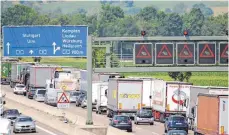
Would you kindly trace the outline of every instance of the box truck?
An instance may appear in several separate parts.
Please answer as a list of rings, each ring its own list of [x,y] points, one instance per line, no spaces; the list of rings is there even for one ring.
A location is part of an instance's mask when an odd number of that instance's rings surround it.
[[[23,83],[23,80],[21,79],[23,74],[26,74],[22,72],[29,72],[26,70],[28,70],[30,66],[35,65],[35,63],[27,62],[29,63],[12,63],[11,66],[11,72],[10,79],[11,77],[10,83],[10,87],[13,88],[14,88],[17,83]]]
[[[162,80],[154,80],[153,96],[152,98],[153,100],[153,111],[155,120],[159,120],[160,122],[164,122],[166,117],[168,117],[171,115],[178,114],[178,113],[184,116],[186,116],[187,105],[186,104],[186,99],[188,99],[190,95],[190,89],[192,85],[191,83],[177,82],[166,82]]]
[[[136,114],[137,110],[141,109],[142,106],[143,80],[139,79],[119,78],[110,78],[108,84],[108,98],[107,111],[107,115],[108,117],[112,117],[117,114],[124,114],[128,115],[132,117]]]
[[[228,127],[228,113],[229,115],[228,108],[228,94],[221,95],[217,94],[205,94],[199,93],[198,95],[197,108],[195,122],[196,120],[196,127],[194,133],[196,135],[225,135],[229,134]]]
[[[194,125],[196,109],[197,102],[197,98],[199,93],[204,93],[202,94],[207,93],[205,94],[210,93],[215,93],[223,91],[228,91],[228,88],[226,87],[220,87],[198,86],[191,86],[190,92],[190,96],[191,97],[187,98],[187,103],[188,107],[187,105],[186,117],[188,118],[189,128],[193,130],[193,129],[195,125]]]
[[[107,110],[107,105],[108,99],[107,100],[108,87],[108,82],[102,82],[98,84],[97,87],[97,91],[98,89],[97,94],[97,98],[96,109],[96,113],[100,114],[106,112]]]

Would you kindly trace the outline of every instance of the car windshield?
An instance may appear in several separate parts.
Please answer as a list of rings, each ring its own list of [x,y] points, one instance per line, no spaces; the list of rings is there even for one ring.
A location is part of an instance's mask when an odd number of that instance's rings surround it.
[[[37,91],[35,90],[30,90],[31,93],[35,93]]]
[[[19,114],[18,110],[8,110],[4,112],[8,115],[18,115]]]
[[[38,90],[38,92],[36,93],[44,95],[46,92],[46,90]]]
[[[184,121],[186,119],[183,117],[172,117],[172,121]]]
[[[29,122],[33,121],[32,118],[28,117],[24,117],[26,118],[19,118],[18,122]]]
[[[26,86],[22,85],[18,85],[15,87],[20,88],[24,88]]]
[[[129,117],[127,116],[119,116],[115,117],[115,120],[121,121],[125,121],[129,120]]]
[[[152,111],[150,110],[144,110],[140,112],[140,116],[146,116],[151,117],[152,115]]]

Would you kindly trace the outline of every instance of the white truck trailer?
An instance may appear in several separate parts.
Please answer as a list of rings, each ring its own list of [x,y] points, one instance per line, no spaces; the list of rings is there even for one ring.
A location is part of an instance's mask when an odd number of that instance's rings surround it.
[[[189,97],[190,95],[190,89],[192,85],[191,83],[177,82],[166,82],[162,80],[154,80],[153,96],[152,98],[153,100],[153,107],[154,117],[155,119],[161,121],[159,122],[164,122],[166,117],[170,117],[169,116],[174,114],[178,114],[178,113],[183,115],[186,116],[186,112],[187,108],[186,101]]]
[[[223,91],[228,91],[228,88],[226,87],[219,87],[203,86],[192,86],[191,85],[190,96],[187,100],[187,106],[186,117],[188,118],[189,128],[192,129],[193,129],[195,125],[194,125],[196,109],[197,102],[197,98],[199,93],[205,94],[210,93],[217,93]]]
[[[100,114],[107,111],[107,106],[108,98],[107,100],[108,86],[108,82],[100,82],[102,83],[98,83],[97,88],[97,100],[96,109],[96,113]]]
[[[137,111],[137,110],[141,109],[142,106],[143,80],[139,79],[119,78],[110,78],[108,84],[108,96],[107,115],[108,117],[112,117],[117,114],[125,114],[130,116],[134,116]]]

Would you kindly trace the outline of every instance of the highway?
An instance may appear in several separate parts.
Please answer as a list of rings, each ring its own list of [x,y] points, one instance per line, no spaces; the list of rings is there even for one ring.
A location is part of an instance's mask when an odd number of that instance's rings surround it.
[[[138,125],[133,124],[133,134],[138,135],[160,135],[164,134],[164,127],[163,123],[155,122],[154,125],[150,125],[146,124]],[[83,117],[86,118],[87,112],[86,114],[86,109],[84,109],[80,107],[76,107],[74,103],[73,103],[69,106],[71,107],[65,110],[67,111]],[[106,115],[96,114],[94,111],[93,114],[93,121],[96,121],[104,124],[105,125],[109,125],[109,117],[108,119]],[[50,134],[44,131],[46,130],[42,130],[42,128],[36,128],[38,129],[38,133],[35,133],[41,135],[43,134],[41,133],[46,133],[42,135],[48,135]],[[2,89],[8,92],[12,92],[14,90],[8,86],[2,86]],[[60,134],[56,134],[56,131],[50,128],[49,132],[50,131],[53,131],[54,134],[51,135],[58,135]],[[189,133],[190,135],[193,134],[192,130],[191,132],[190,130]],[[20,95],[17,96],[20,96],[27,99],[28,98]],[[43,126],[38,123],[38,126],[43,127]],[[30,100],[31,99],[28,99],[28,103]],[[40,103],[43,104],[45,103]]]

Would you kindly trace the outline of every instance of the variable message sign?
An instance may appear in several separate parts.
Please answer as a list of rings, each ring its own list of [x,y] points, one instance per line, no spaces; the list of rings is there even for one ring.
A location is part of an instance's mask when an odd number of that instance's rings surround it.
[[[134,45],[135,55],[134,53],[135,62],[134,60],[135,64],[151,64],[153,63],[152,48],[152,43],[135,43]]]

